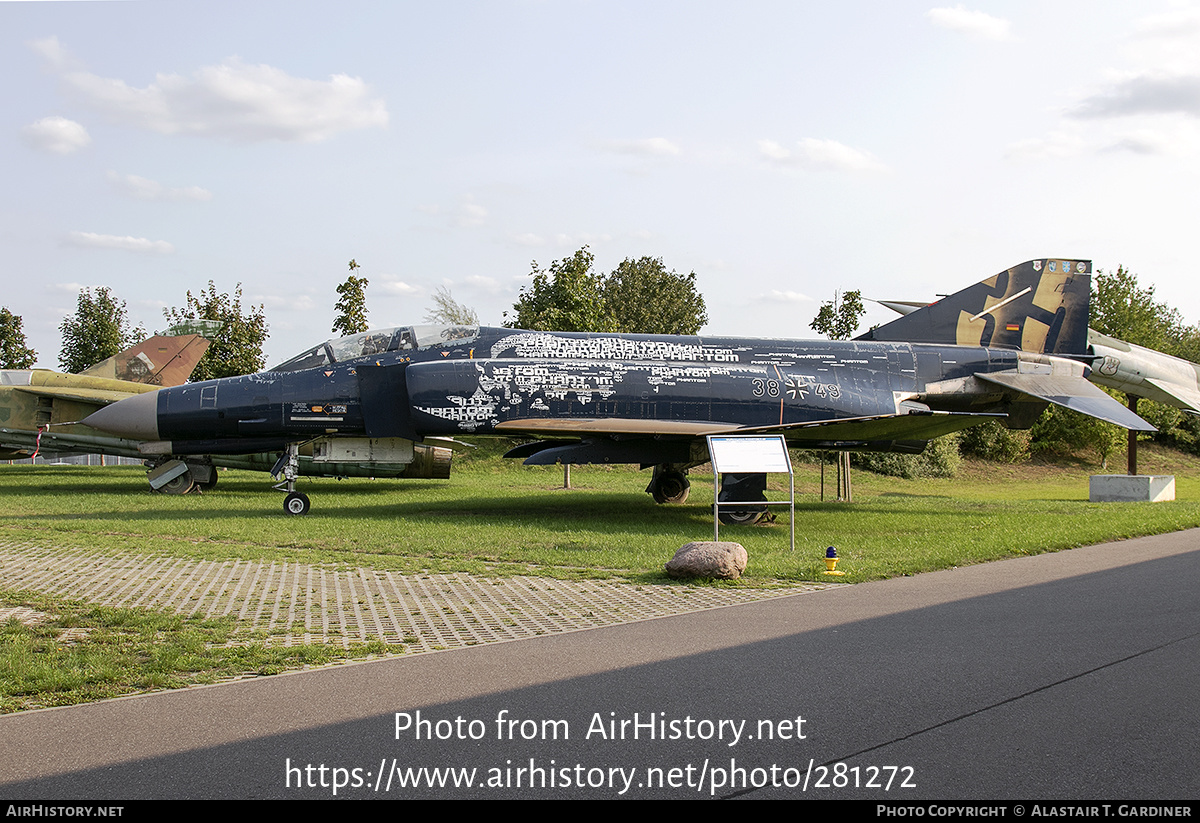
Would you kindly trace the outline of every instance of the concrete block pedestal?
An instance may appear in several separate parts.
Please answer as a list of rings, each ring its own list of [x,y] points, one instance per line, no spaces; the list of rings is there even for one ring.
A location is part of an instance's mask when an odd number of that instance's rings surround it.
[[[1095,475],[1090,477],[1089,490],[1089,502],[1159,502],[1175,500],[1175,477],[1171,475]]]

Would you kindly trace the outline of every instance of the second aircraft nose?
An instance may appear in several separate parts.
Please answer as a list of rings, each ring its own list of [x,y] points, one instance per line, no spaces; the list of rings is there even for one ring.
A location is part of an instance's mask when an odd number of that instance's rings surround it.
[[[98,410],[82,421],[86,425],[111,434],[135,440],[156,441],[160,439],[158,424],[158,391],[151,391],[124,399]]]

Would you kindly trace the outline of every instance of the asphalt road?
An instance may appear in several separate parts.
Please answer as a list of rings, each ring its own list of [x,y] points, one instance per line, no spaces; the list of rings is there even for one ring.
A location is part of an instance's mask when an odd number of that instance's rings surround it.
[[[772,797],[926,799],[1199,799],[1200,795],[1200,531],[1190,531],[818,592],[623,625],[0,718],[0,797],[6,799],[275,798],[550,797]]]

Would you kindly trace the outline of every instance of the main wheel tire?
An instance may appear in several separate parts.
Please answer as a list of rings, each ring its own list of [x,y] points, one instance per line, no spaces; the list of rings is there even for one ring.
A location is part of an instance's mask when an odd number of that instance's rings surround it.
[[[310,508],[310,501],[306,494],[296,492],[291,492],[285,497],[284,506],[285,511],[290,515],[303,515],[307,514]]]
[[[758,509],[723,510],[719,512],[718,517],[721,523],[729,525],[752,525],[760,521],[767,513],[766,507]]]
[[[194,481],[189,471],[183,473],[170,480],[158,489],[159,492],[167,494],[181,495],[189,493],[194,488]]]
[[[659,504],[682,504],[688,499],[690,488],[690,483],[686,475],[682,471],[663,471],[654,481],[652,495],[655,502]]]

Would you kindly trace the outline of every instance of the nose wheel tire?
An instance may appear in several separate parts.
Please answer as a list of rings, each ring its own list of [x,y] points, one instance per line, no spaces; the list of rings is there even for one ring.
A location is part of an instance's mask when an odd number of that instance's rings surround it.
[[[310,501],[307,495],[297,492],[291,492],[285,497],[284,504],[285,511],[290,515],[303,515],[307,514],[310,508]]]

